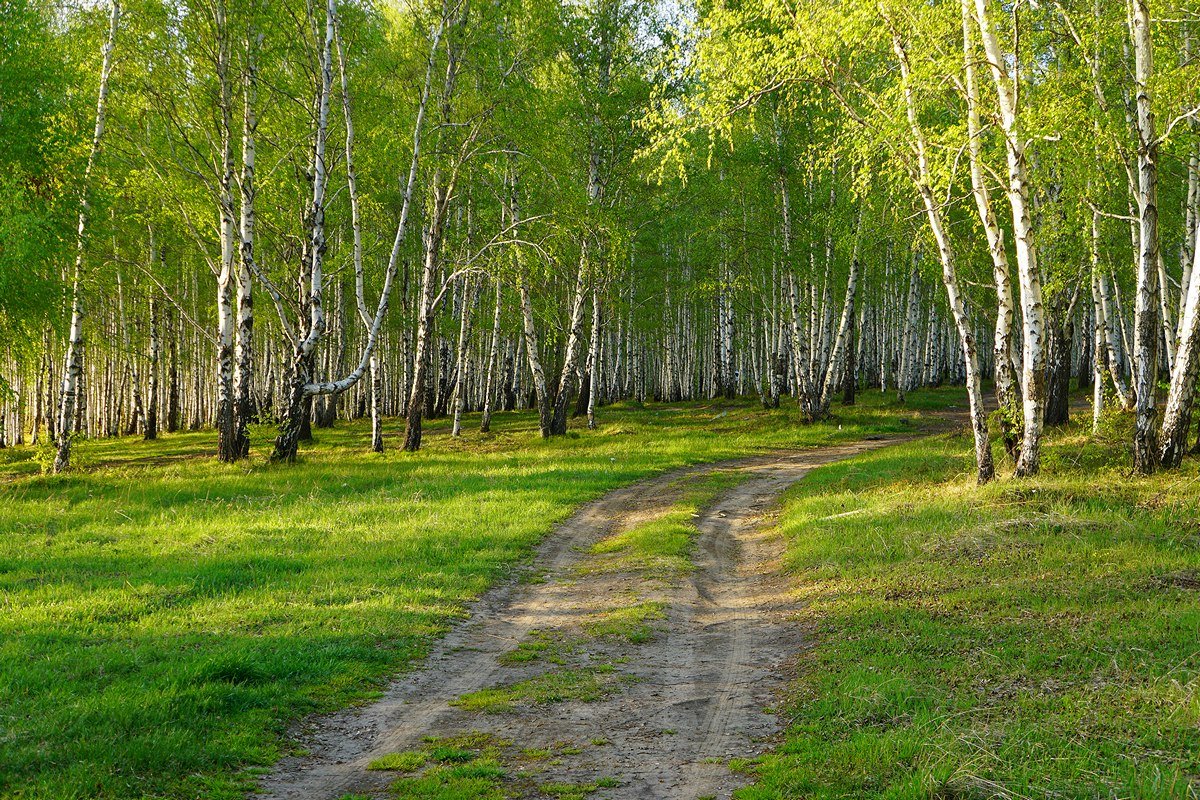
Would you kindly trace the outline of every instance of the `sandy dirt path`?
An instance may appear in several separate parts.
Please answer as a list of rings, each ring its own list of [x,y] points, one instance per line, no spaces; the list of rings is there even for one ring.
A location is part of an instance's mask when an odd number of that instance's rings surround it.
[[[537,581],[519,577],[488,592],[472,607],[470,617],[444,637],[421,668],[398,678],[376,703],[312,720],[296,738],[307,755],[285,758],[261,784],[261,796],[278,800],[327,800],[351,793],[380,794],[397,775],[365,769],[378,756],[420,747],[424,737],[483,731],[525,749],[550,751],[554,758],[515,763],[510,769],[523,774],[509,788],[521,796],[544,797],[537,787],[550,782],[587,783],[605,777],[619,784],[590,796],[623,800],[725,798],[747,779],[729,769],[729,759],[760,754],[782,724],[772,712],[789,680],[784,664],[805,646],[803,633],[793,619],[799,606],[779,563],[785,545],[766,523],[783,491],[815,468],[890,443],[871,441],[804,452],[770,455],[681,469],[615,491],[587,505],[547,537],[534,558]],[[519,707],[507,713],[484,714],[450,706],[452,700],[477,690],[506,685],[554,667],[542,663],[507,665],[500,658],[539,630],[569,634],[603,611],[651,600],[667,609],[649,642],[591,641],[572,657],[616,664],[621,686],[610,695],[592,703],[573,700]],[[733,472],[735,482],[695,517],[694,571],[670,581],[588,568],[593,543],[664,513],[677,501],[680,481],[717,472]]]

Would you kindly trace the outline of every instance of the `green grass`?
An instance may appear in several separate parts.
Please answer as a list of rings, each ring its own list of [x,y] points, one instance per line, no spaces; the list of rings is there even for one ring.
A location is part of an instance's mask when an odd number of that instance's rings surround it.
[[[483,713],[504,713],[513,711],[520,705],[550,704],[568,701],[595,702],[614,693],[625,679],[610,665],[601,665],[578,668],[562,668],[542,673],[531,678],[501,686],[488,688],[469,693],[450,703],[468,711]]]
[[[429,424],[426,449],[416,455],[397,452],[396,422],[389,423],[388,454],[365,453],[366,429],[360,422],[320,431],[295,467],[266,465],[271,430],[254,430],[254,460],[248,465],[224,466],[212,460],[212,432],[171,434],[151,444],[134,439],[81,442],[75,449],[82,472],[41,477],[32,447],[0,450],[0,797],[239,798],[254,778],[245,768],[271,764],[279,755],[286,726],[298,717],[373,697],[386,679],[416,661],[474,597],[530,555],[539,538],[580,504],[622,484],[677,466],[779,447],[803,447],[913,429],[912,412],[890,408],[876,396],[828,424],[801,427],[792,408],[767,413],[748,403],[603,408],[600,429],[542,442],[528,413],[497,415],[492,435],[447,436],[445,420]],[[959,391],[947,390],[942,401],[958,402]]]
[[[584,631],[591,637],[618,639],[634,644],[640,644],[650,641],[654,635],[654,622],[666,619],[665,603],[650,601],[615,608],[597,615],[595,619],[584,624]]]
[[[391,753],[370,762],[367,767],[368,770],[379,771],[413,772],[425,766],[431,755],[423,751],[402,751],[404,752]]]
[[[577,649],[578,643],[559,631],[547,631],[535,630],[514,649],[499,656],[499,663],[510,666],[540,661],[561,665],[566,664],[569,658]]]
[[[542,784],[538,788],[543,795],[561,800],[581,800],[603,787],[612,787],[618,784],[608,781],[604,783],[597,781],[588,783],[563,783],[559,782]]]
[[[587,783],[545,783],[538,786],[533,778],[542,770],[530,767],[555,755],[551,749],[517,748],[513,743],[482,732],[471,732],[451,737],[427,739],[424,749],[390,754],[374,761],[368,769],[412,773],[394,780],[389,791],[389,797],[416,800],[498,800],[537,795],[576,800],[604,788],[614,788],[621,783],[608,775]],[[559,755],[579,755],[583,749],[561,742],[554,747]]]
[[[790,491],[780,524],[788,540],[788,561],[807,604],[799,622],[810,629],[815,644],[801,662],[786,742],[758,764],[758,783],[736,795],[744,800],[772,798],[1195,798],[1200,788],[1200,467],[1193,459],[1179,472],[1142,480],[1129,477],[1123,434],[1106,443],[1072,428],[1052,435],[1041,478],[1018,482],[1006,479],[983,489],[975,487],[968,439],[943,437],[904,444],[818,470]]]
[[[499,762],[490,758],[481,758],[467,763],[432,767],[419,776],[398,779],[391,787],[390,796],[399,800],[504,800],[512,796],[505,790],[504,781],[508,773]]]
[[[686,477],[676,482],[672,488],[680,495],[677,500],[651,519],[606,537],[591,547],[592,555],[609,557],[602,559],[591,559],[581,568],[588,572],[638,572],[648,576],[663,578],[677,577],[695,569],[690,557],[694,538],[697,532],[694,520],[699,511],[711,503],[723,492],[745,479],[744,473],[715,471],[711,473]]]

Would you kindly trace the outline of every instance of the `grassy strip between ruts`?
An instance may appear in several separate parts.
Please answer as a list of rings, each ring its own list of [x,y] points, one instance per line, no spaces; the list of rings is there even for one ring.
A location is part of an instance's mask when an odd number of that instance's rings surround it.
[[[583,800],[599,790],[619,786],[619,781],[611,776],[601,776],[584,783],[544,782],[538,779],[544,763],[554,763],[560,756],[576,754],[583,749],[569,742],[560,742],[551,750],[517,750],[511,742],[480,731],[446,738],[427,737],[422,748],[388,755],[373,761],[367,769],[392,772],[398,775],[388,793],[397,800],[504,800],[517,795],[556,798],[560,800]],[[360,796],[346,795],[340,800],[370,800]]]
[[[1196,798],[1200,785],[1200,470],[1193,460],[1181,471],[1140,480],[1128,476],[1123,434],[1099,441],[1075,427],[1053,433],[1040,478],[1023,481],[1003,480],[982,490],[973,484],[969,441],[956,436],[910,442],[817,470],[789,492],[780,524],[789,542],[788,563],[808,604],[800,623],[812,626],[814,647],[802,657],[786,740],[757,766],[757,784],[736,795],[744,800],[772,798]]]
[[[171,435],[151,444],[135,440],[81,442],[76,451],[86,470],[65,476],[39,477],[31,448],[0,450],[0,797],[52,798],[240,798],[254,777],[245,767],[273,763],[288,723],[305,714],[369,698],[386,678],[422,656],[431,640],[576,506],[619,485],[676,466],[782,447],[805,447],[912,429],[911,412],[886,407],[876,394],[827,425],[799,426],[793,408],[765,413],[750,403],[604,408],[600,429],[542,443],[528,413],[498,415],[492,435],[445,436],[445,420],[430,424],[427,448],[418,454],[364,452],[365,428],[360,422],[320,432],[295,467],[264,465],[270,430],[257,430],[252,465],[225,466],[211,460],[212,432]],[[960,389],[938,394],[943,404],[962,404]]]
[[[697,530],[693,519],[725,489],[745,479],[741,473],[715,470],[676,479],[667,490],[674,500],[650,519],[615,532],[594,545],[574,570],[585,581],[602,573],[621,571],[628,580],[628,588],[619,605],[596,612],[580,624],[532,631],[517,647],[500,656],[500,663],[510,666],[540,664],[547,669],[526,678],[471,692],[453,700],[450,704],[471,712],[502,713],[514,711],[519,706],[533,706],[567,701],[596,702],[618,691],[631,679],[617,670],[610,654],[593,652],[589,645],[602,642],[638,645],[653,639],[655,621],[666,618],[664,602],[644,599],[636,587],[652,589],[691,570],[690,556]]]

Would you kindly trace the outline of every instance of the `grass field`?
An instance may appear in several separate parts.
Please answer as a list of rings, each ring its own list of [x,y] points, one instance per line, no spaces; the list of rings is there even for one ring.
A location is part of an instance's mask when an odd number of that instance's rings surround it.
[[[212,432],[172,435],[152,444],[134,440],[81,442],[74,456],[83,469],[67,476],[39,477],[36,452],[27,447],[0,451],[0,797],[12,798],[241,798],[257,768],[278,758],[285,726],[303,715],[369,698],[386,679],[421,657],[430,641],[579,504],[619,485],[677,466],[779,447],[801,447],[914,429],[911,411],[894,409],[876,393],[828,424],[800,427],[792,410],[765,412],[748,403],[605,408],[600,429],[543,443],[529,414],[499,414],[492,435],[446,436],[446,422],[430,423],[427,448],[418,454],[365,452],[366,428],[358,423],[321,431],[295,467],[266,465],[271,430],[257,430],[252,464],[228,467],[212,460]],[[934,395],[933,405],[962,404],[961,389]]]
[[[814,646],[802,657],[786,743],[757,766],[758,784],[737,795],[745,800],[772,798],[1196,798],[1200,792],[1200,469],[1194,459],[1181,471],[1143,480],[1129,477],[1126,430],[1097,441],[1079,427],[1054,432],[1042,477],[1029,481],[1003,480],[982,490],[974,486],[969,439],[949,436],[911,442],[818,470],[790,491],[781,521],[797,586],[809,603],[801,623],[811,628]]]
[[[237,798],[278,755],[287,725],[305,714],[370,698],[387,678],[414,662],[472,599],[521,561],[557,520],[611,488],[672,467],[782,447],[803,447],[916,429],[918,412],[962,404],[959,389],[913,394],[904,410],[873,394],[828,424],[801,427],[790,410],[765,412],[748,403],[607,408],[599,430],[543,443],[529,414],[500,414],[492,434],[450,439],[444,422],[433,422],[422,453],[370,455],[361,423],[320,432],[294,468],[264,464],[271,431],[258,429],[253,463],[230,468],[211,460],[212,433],[179,434],[151,444],[134,440],[85,442],[78,447],[81,472],[42,478],[31,448],[0,450],[0,798]],[[801,620],[815,645],[800,658],[786,741],[749,769],[757,782],[741,798],[1195,798],[1200,784],[1200,467],[1192,460],[1179,472],[1149,479],[1130,478],[1123,429],[1096,440],[1078,427],[1053,433],[1042,478],[974,487],[969,438],[951,434],[906,443],[817,470],[789,492],[780,522],[797,588],[809,603]]]

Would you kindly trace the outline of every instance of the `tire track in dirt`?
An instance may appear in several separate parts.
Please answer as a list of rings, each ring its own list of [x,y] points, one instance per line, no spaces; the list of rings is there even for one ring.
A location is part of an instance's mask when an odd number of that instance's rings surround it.
[[[368,763],[382,755],[421,747],[422,737],[484,731],[524,748],[570,750],[548,763],[516,767],[530,770],[525,796],[543,797],[535,787],[544,782],[586,783],[606,776],[620,783],[594,795],[615,800],[726,797],[746,779],[728,770],[729,758],[757,756],[781,727],[770,710],[788,684],[784,663],[804,646],[804,636],[793,620],[799,606],[779,565],[785,544],[764,524],[782,492],[813,469],[896,441],[882,440],[801,452],[768,455],[685,468],[617,490],[585,506],[548,536],[537,552],[533,567],[546,577],[542,583],[515,579],[488,592],[472,607],[470,617],[439,641],[422,667],[395,680],[379,701],[312,720],[295,738],[305,755],[285,757],[260,784],[261,797],[277,800],[331,800],[349,793],[379,793],[396,775],[366,770]],[[636,645],[595,644],[593,653],[618,663],[628,683],[617,693],[595,702],[565,701],[496,714],[479,714],[451,706],[449,702],[468,693],[528,677],[546,665],[514,669],[498,660],[535,631],[576,630],[592,614],[633,602],[633,597],[665,603],[667,612],[652,641]],[[697,515],[692,574],[669,583],[621,573],[587,572],[588,548],[600,539],[666,512],[678,498],[678,481],[719,471],[739,473],[742,480]]]

